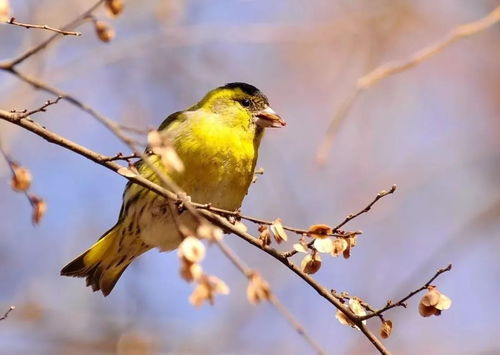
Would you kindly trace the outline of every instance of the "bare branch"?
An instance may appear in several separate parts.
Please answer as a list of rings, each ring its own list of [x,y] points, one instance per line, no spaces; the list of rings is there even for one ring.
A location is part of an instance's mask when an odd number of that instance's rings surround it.
[[[26,28],[26,29],[30,29],[32,28],[37,29],[41,29],[51,31],[65,36],[67,35],[80,36],[83,34],[80,32],[66,31],[48,26],[49,25],[40,25],[32,24],[17,22],[15,18],[13,17],[8,21],[6,23]]]
[[[59,33],[55,33],[55,34],[48,38],[48,39],[37,45],[18,57],[6,63],[0,64],[0,68],[13,68],[27,59],[32,56],[44,49],[56,39],[61,36]],[[92,6],[86,11],[69,23],[61,28],[62,31],[67,31],[72,29],[88,19],[92,12],[98,8],[106,0],[99,0]]]
[[[343,222],[342,222],[333,229],[334,232],[337,231],[343,226],[350,221],[356,218],[362,214],[367,212],[370,211],[371,207],[379,200],[385,196],[392,194],[396,191],[397,186],[394,183],[389,190],[383,190],[378,193],[372,202],[371,202],[364,208],[358,212],[357,213],[348,215]]]
[[[385,307],[382,308],[364,316],[359,318],[362,320],[366,320],[376,316],[380,316],[385,312],[393,308],[398,307],[402,307],[406,308],[405,302],[412,297],[418,293],[428,288],[434,280],[442,274],[451,270],[452,268],[452,264],[449,264],[447,267],[439,269],[433,276],[432,278],[419,288],[409,293],[408,295],[396,302],[388,301]]]
[[[392,75],[397,74],[412,68],[430,58],[458,40],[474,35],[492,26],[500,20],[500,6],[498,6],[486,16],[476,21],[458,26],[453,29],[442,39],[416,52],[408,58],[383,64],[357,80],[356,85],[348,96],[342,103],[330,122],[324,137],[317,151],[315,160],[318,165],[323,165],[327,157],[334,137],[339,127],[346,117],[356,100],[362,92],[382,80]]]
[[[140,156],[136,154],[124,155],[123,153],[119,152],[113,156],[106,158],[105,161],[111,161],[122,160],[126,161],[130,163],[131,161],[131,159],[135,159],[140,158]]]
[[[14,310],[15,310],[16,307],[13,304],[12,307],[11,305],[7,311],[6,311],[2,317],[0,317],[0,321],[2,321],[8,318],[9,314]]]
[[[47,100],[45,104],[38,108],[28,112],[24,112],[21,116],[23,117],[27,117],[39,112],[46,112],[47,107],[58,103],[62,98],[63,97],[59,96],[54,100]]]
[[[362,234],[362,232],[360,231],[341,233],[339,235],[340,228],[342,227],[350,221],[356,218],[362,214],[368,212],[372,208],[374,204],[382,198],[390,194],[393,194],[396,190],[397,186],[395,184],[388,190],[384,190],[380,191],[372,201],[365,207],[357,213],[348,215],[340,224],[333,228],[333,232],[329,235],[337,237],[350,237],[354,235]],[[290,250],[282,254],[285,258],[289,258],[293,256],[299,252],[296,250]],[[314,240],[308,244],[308,248],[309,247],[313,246]]]
[[[277,309],[292,326],[297,332],[300,335],[304,338],[315,351],[317,354],[321,354],[326,355],[326,353],[306,331],[304,327],[288,310],[272,292],[269,298],[269,302]],[[230,248],[226,246],[222,240],[215,239],[214,241],[218,246],[223,253],[233,264],[234,266],[250,280],[254,272],[248,268]]]

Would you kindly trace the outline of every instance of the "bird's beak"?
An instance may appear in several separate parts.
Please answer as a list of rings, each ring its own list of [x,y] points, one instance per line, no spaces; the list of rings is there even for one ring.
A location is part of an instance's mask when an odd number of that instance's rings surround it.
[[[274,128],[278,128],[286,126],[286,122],[272,109],[268,105],[265,109],[259,112],[255,116],[255,123],[259,126],[265,128],[271,127]]]

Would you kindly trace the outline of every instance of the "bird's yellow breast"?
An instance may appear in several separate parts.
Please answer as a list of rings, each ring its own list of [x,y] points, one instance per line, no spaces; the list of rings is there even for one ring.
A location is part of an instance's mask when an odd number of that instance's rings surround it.
[[[195,202],[210,203],[221,208],[233,210],[239,208],[252,180],[257,157],[258,146],[260,142],[261,134],[252,129],[237,129],[218,123],[217,117],[205,117],[201,119],[192,121],[189,128],[189,134],[183,134],[176,138],[174,143],[177,153],[183,162],[186,169],[181,173],[171,174],[174,180]]]

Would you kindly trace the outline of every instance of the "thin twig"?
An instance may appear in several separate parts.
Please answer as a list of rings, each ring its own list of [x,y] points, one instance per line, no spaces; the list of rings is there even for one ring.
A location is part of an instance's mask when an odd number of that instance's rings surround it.
[[[30,57],[44,49],[56,39],[60,37],[59,33],[55,33],[55,34],[39,44],[30,49],[23,54],[16,58],[6,63],[0,65],[0,68],[13,68]],[[95,10],[107,0],[99,0],[92,6],[87,10],[72,21],[66,25],[61,28],[61,30],[66,31],[70,30],[77,26],[81,23],[85,21],[92,13]]]
[[[364,208],[358,212],[357,213],[348,215],[344,220],[333,229],[334,232],[337,231],[347,223],[352,220],[364,213],[367,213],[375,203],[382,198],[390,194],[393,194],[396,190],[397,187],[394,183],[389,190],[383,190],[378,193],[372,202],[371,202]]]
[[[498,6],[486,16],[476,21],[458,26],[453,29],[442,39],[430,45],[419,50],[406,59],[386,63],[373,70],[359,79],[351,92],[341,104],[330,122],[323,139],[319,146],[315,160],[318,165],[323,165],[326,160],[334,137],[338,129],[347,116],[354,103],[363,91],[374,85],[384,79],[392,75],[397,74],[412,68],[430,58],[458,40],[465,38],[478,33],[492,26],[500,20],[500,6]]]
[[[303,325],[296,319],[273,293],[271,293],[269,300],[272,305],[276,308],[291,325],[306,341],[315,351],[318,354],[326,355],[326,353],[320,346],[306,331]],[[214,241],[218,246],[224,255],[232,262],[234,266],[250,280],[253,274],[252,270],[246,266],[240,258],[221,240],[214,238]]]
[[[395,184],[388,190],[383,190],[379,192],[376,196],[368,205],[358,212],[354,214],[349,214],[342,222],[332,229],[331,235],[338,237],[350,237],[354,235],[362,234],[362,231],[342,233],[338,235],[341,227],[342,227],[350,221],[356,218],[362,214],[368,212],[373,206],[378,201],[382,198],[390,194],[393,194],[396,190],[397,186]],[[299,252],[295,249],[282,253],[285,258],[289,258],[297,254]],[[309,247],[313,246],[314,240],[308,244],[308,248]]]
[[[119,152],[113,156],[106,158],[105,162],[106,161],[112,161],[123,160],[129,162],[130,162],[131,159],[135,159],[140,158],[140,156],[136,154],[124,155],[123,153]]]
[[[6,23],[22,27],[29,29],[33,28],[36,29],[41,29],[51,31],[66,36],[66,35],[81,36],[82,34],[81,32],[67,31],[51,27],[47,25],[40,25],[32,24],[17,22],[15,18],[13,17],[8,21]]]
[[[116,126],[120,129],[124,131],[126,131],[139,135],[146,135],[151,130],[149,129],[143,129],[126,125],[119,123],[117,123]]]
[[[447,267],[439,269],[433,276],[432,278],[419,288],[409,293],[408,295],[396,302],[388,301],[386,306],[382,308],[364,316],[360,317],[361,320],[366,320],[376,316],[382,315],[386,311],[396,307],[406,307],[405,302],[412,297],[418,293],[428,288],[434,280],[442,274],[451,270],[452,268],[452,264],[449,264]]]
[[[238,220],[239,219],[246,220],[258,224],[269,225],[273,225],[274,221],[241,214],[239,210],[235,211],[230,211],[222,209],[215,207],[210,204],[204,204],[206,205],[196,206],[201,209],[205,209],[227,217],[233,217]],[[336,231],[328,234],[325,236],[338,237],[346,237],[354,235],[362,234],[362,231],[353,231],[338,233],[339,229],[337,227]],[[302,236],[308,235],[309,231],[305,229],[299,228],[283,225],[284,229]]]
[[[2,317],[0,317],[0,321],[2,321],[8,318],[9,314],[14,310],[15,310],[16,307],[13,304],[12,307],[11,305],[7,311],[6,311]]]
[[[59,96],[54,100],[47,100],[45,104],[38,108],[28,112],[23,113],[22,116],[27,117],[39,112],[46,112],[47,107],[58,103],[62,98],[63,97]]]

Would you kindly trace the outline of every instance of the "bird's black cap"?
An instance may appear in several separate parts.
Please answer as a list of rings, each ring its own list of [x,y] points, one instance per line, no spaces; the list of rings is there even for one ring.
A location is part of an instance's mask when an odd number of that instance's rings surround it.
[[[260,96],[262,95],[261,91],[257,88],[249,84],[242,82],[232,82],[234,83],[229,83],[223,86],[223,88],[230,89],[234,89],[238,88],[240,89],[247,94],[253,96]]]

